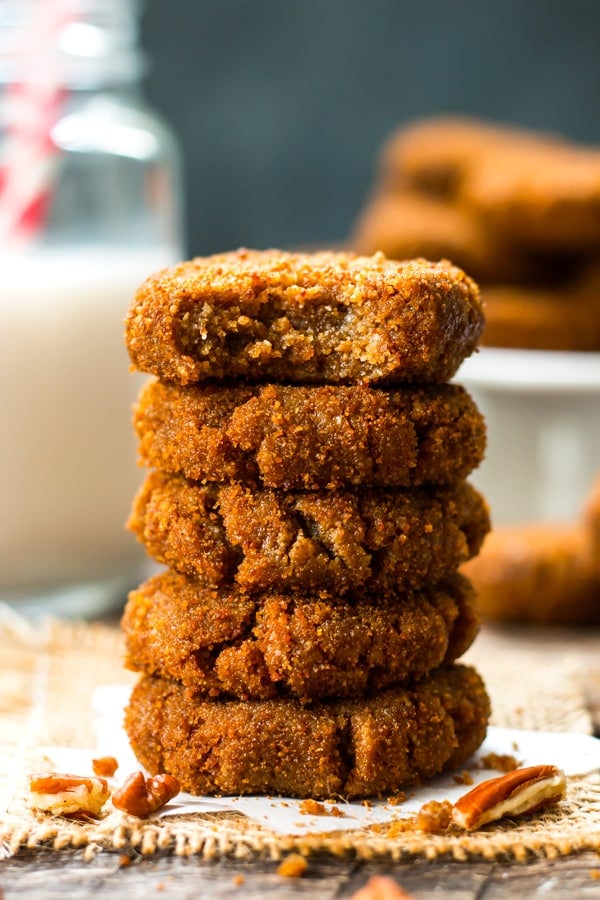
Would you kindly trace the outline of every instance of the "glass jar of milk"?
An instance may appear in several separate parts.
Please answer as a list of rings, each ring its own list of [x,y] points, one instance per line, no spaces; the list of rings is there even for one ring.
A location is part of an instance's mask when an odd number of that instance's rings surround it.
[[[128,0],[0,0],[0,332],[0,598],[24,610],[51,609],[59,614],[90,615],[122,603],[127,589],[139,581],[146,556],[123,526],[140,479],[130,410],[140,383],[130,372],[123,344],[123,318],[136,288],[148,274],[181,258],[181,216],[177,148],[170,132],[144,104],[138,91],[143,61],[137,45],[137,4]]]

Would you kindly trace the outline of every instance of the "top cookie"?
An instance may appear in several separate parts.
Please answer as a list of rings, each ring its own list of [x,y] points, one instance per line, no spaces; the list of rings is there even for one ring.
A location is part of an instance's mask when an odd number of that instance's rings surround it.
[[[289,254],[281,251],[238,251],[189,261],[153,275],[141,286],[126,318],[126,345],[136,368],[180,384],[216,379],[243,379],[249,382],[398,384],[404,382],[444,382],[453,376],[463,359],[474,351],[483,328],[483,313],[477,285],[461,270],[445,262],[431,263],[421,259],[398,263],[387,260],[381,253],[367,258],[344,253]]]

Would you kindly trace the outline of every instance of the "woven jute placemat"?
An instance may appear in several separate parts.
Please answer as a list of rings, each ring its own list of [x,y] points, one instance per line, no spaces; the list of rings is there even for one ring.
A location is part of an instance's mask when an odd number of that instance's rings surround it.
[[[478,857],[524,859],[532,855],[551,857],[592,849],[600,851],[600,779],[597,773],[569,781],[567,799],[550,812],[516,823],[505,821],[471,834],[431,835],[396,824],[347,831],[299,836],[282,835],[236,813],[201,813],[145,822],[113,810],[97,823],[79,823],[30,812],[21,787],[44,746],[94,747],[92,696],[99,685],[133,682],[135,677],[122,669],[122,639],[118,628],[94,624],[52,622],[36,631],[6,610],[0,616],[0,811],[0,845],[8,854],[43,845],[59,850],[81,846],[88,856],[103,848],[149,855],[160,851],[183,855],[197,854],[209,860],[220,857],[249,858],[257,855],[277,858],[292,850],[308,855],[316,852],[360,858],[380,857],[397,860],[446,857],[462,860]],[[498,726],[589,733],[592,725],[585,698],[585,674],[594,664],[598,666],[600,634],[574,635],[483,631],[465,658],[477,667],[485,678],[493,705],[493,723]]]

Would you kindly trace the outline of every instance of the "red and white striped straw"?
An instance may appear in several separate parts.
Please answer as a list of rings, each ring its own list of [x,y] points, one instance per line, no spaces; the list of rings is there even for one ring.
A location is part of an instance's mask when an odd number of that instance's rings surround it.
[[[43,230],[52,196],[58,160],[57,150],[51,138],[51,131],[59,116],[66,94],[57,59],[58,34],[71,17],[72,0],[36,0],[30,5],[31,13],[29,21],[24,24],[24,40],[17,50],[18,77],[6,88],[4,100],[5,108],[6,134],[0,157],[0,239],[5,244],[22,244],[30,242]]]

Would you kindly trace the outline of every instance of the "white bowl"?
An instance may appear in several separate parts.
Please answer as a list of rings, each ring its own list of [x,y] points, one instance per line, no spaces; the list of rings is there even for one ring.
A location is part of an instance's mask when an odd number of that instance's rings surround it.
[[[484,463],[470,478],[489,499],[494,525],[537,520],[571,520],[579,516],[595,476],[600,470],[600,353],[576,353],[483,348],[476,354],[465,361],[454,379],[469,390],[485,417],[488,430],[488,446]]]

